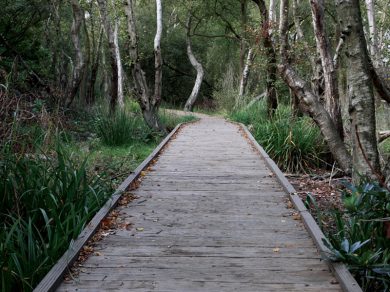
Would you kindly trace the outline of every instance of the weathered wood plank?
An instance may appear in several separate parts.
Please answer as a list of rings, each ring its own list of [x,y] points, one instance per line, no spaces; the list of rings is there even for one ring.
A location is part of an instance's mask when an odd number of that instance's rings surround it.
[[[180,129],[181,125],[178,125],[138,167],[135,170],[116,190],[112,196],[93,218],[90,222],[71,245],[69,248],[37,286],[34,291],[38,292],[43,291],[54,291],[62,281],[62,277],[65,273],[70,265],[76,260],[82,248],[97,230],[101,222],[116,205],[122,194],[130,185],[134,180],[138,178],[141,173],[157,156],[174,134]]]
[[[250,140],[254,146],[261,154],[264,158],[268,166],[275,174],[278,180],[284,188],[290,195],[290,199],[296,208],[301,214],[303,221],[315,244],[322,253],[329,253],[329,249],[324,245],[323,240],[325,237],[313,218],[304,205],[301,199],[296,195],[296,191],[283,174],[275,163],[253,137],[247,128],[243,125],[241,125]],[[335,263],[327,261],[328,264],[334,273],[344,291],[357,292],[362,291],[362,290],[356,281],[346,267],[346,266],[340,263]]]
[[[116,229],[95,245],[97,255],[93,255],[82,265],[79,277],[61,285],[59,291],[105,291],[109,290],[124,291],[322,291],[340,291],[340,287],[321,257],[299,217],[293,219],[294,210],[287,208],[287,195],[284,187],[266,165],[267,161],[259,156],[244,138],[237,126],[217,118],[208,118],[197,123],[187,126],[164,150],[157,163],[150,168],[138,189],[131,192],[139,197],[126,207],[120,206],[118,221],[131,223],[130,228]]]

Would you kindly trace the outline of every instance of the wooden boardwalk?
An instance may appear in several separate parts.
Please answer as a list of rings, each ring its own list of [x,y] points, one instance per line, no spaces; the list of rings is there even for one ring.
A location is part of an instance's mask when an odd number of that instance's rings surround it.
[[[62,283],[58,291],[216,291],[341,291],[340,286],[322,261],[310,237],[293,209],[288,208],[287,195],[263,160],[244,137],[237,126],[217,118],[204,118],[199,122],[185,126],[175,139],[171,141],[150,172],[146,174],[141,185],[134,193],[138,198],[126,207],[118,207],[122,220],[133,224],[131,228],[118,229],[97,243],[96,252],[84,263],[79,275],[72,280]]]

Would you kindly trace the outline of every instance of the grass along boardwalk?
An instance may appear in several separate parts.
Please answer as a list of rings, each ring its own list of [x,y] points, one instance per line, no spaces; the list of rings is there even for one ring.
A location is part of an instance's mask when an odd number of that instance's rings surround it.
[[[341,291],[340,286],[323,261],[303,224],[289,206],[286,193],[259,154],[244,137],[238,126],[217,118],[204,117],[199,122],[185,126],[170,143],[144,178],[139,188],[133,192],[138,198],[126,207],[122,206],[117,208],[123,221],[131,224],[131,228],[119,229],[98,242],[95,251],[83,265],[79,274],[69,281],[63,282],[57,291],[216,291]]]

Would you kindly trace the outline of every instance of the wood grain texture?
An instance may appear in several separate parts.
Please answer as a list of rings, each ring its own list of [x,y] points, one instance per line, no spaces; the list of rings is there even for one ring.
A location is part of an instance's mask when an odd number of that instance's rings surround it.
[[[268,155],[265,151],[257,142],[246,127],[245,125],[241,124],[241,126],[254,147],[261,153],[270,169],[274,172],[278,180],[289,195],[290,200],[293,204],[296,210],[298,210],[306,227],[318,249],[323,254],[329,254],[329,249],[324,245],[323,240],[325,236],[317,224],[312,216],[304,205],[302,201],[296,193],[296,191],[272,159]],[[362,292],[362,290],[345,265],[341,263],[335,263],[327,260],[326,262],[338,280],[343,291],[354,292]]]
[[[137,179],[142,171],[150,164],[152,160],[156,158],[159,153],[173,136],[180,129],[181,125],[178,125],[135,170],[116,190],[112,196],[92,219],[82,232],[80,234],[75,241],[71,243],[69,248],[48,273],[37,286],[34,290],[34,292],[49,291],[55,291],[58,286],[62,281],[63,276],[71,265],[74,263],[83,247],[93,235],[99,227],[101,222],[116,205],[122,194],[130,185],[133,181]]]
[[[200,122],[185,126],[177,137],[169,143],[158,160],[144,178],[139,188],[133,192],[138,198],[126,206],[117,207],[120,222],[130,223],[130,228],[116,229],[96,244],[95,253],[83,265],[78,276],[61,284],[58,291],[279,291],[341,291],[341,287],[323,260],[300,218],[296,216],[297,210],[287,208],[288,195],[285,186],[280,183],[265,161],[242,134],[239,127],[218,118],[204,118]]]

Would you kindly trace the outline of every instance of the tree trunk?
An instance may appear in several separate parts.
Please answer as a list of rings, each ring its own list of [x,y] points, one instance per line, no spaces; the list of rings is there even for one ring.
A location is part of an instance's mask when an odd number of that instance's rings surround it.
[[[343,128],[340,105],[339,98],[337,75],[335,69],[333,59],[331,54],[330,45],[325,30],[325,24],[324,19],[325,13],[324,0],[310,0],[311,5],[313,24],[316,42],[321,60],[325,88],[324,96],[326,109],[330,115],[341,137],[343,137]]]
[[[152,103],[157,109],[161,101],[162,89],[162,65],[161,46],[162,28],[163,30],[162,17],[162,0],[156,0],[156,4],[157,26],[154,42],[155,67],[155,82],[154,95],[152,98]]]
[[[277,108],[278,104],[276,91],[275,86],[277,76],[276,53],[273,44],[271,32],[271,24],[268,17],[269,15],[264,0],[253,0],[259,8],[260,13],[262,17],[261,20],[261,30],[263,42],[264,47],[266,51],[267,60],[267,64],[266,68],[267,74],[266,88],[267,96],[267,102],[268,116],[272,117]]]
[[[294,69],[289,65],[288,44],[288,12],[289,14],[288,0],[281,0],[282,13],[280,16],[280,50],[281,60],[278,68],[282,78],[297,97],[302,105],[305,107],[305,111],[309,114],[319,127],[328,146],[335,159],[346,173],[350,173],[351,169],[351,158],[330,116],[324,107],[319,101],[319,97],[314,94],[308,84],[302,79],[298,75]]]
[[[377,66],[378,60],[379,60],[378,55],[378,42],[376,25],[375,12],[374,4],[374,0],[365,0],[365,2],[367,10],[367,16],[369,31],[369,40],[370,38],[369,45],[369,50],[375,66]]]
[[[108,44],[110,56],[111,74],[112,74],[111,83],[110,111],[111,113],[115,112],[118,100],[118,63],[116,51],[114,32],[112,28],[111,21],[107,9],[107,5],[105,0],[97,0],[99,7],[103,25],[104,25],[108,40]]]
[[[119,20],[117,19],[115,20],[114,33],[114,40],[116,59],[117,63],[118,79],[118,103],[119,107],[123,109],[124,107],[124,101],[123,82],[123,70],[122,66],[120,50],[119,45],[119,39],[118,35],[119,25]]]
[[[196,70],[197,72],[196,80],[190,96],[187,101],[184,107],[185,112],[186,111],[192,111],[195,102],[199,93],[202,83],[204,75],[204,70],[202,65],[195,57],[192,50],[191,43],[190,35],[191,27],[191,17],[189,17],[187,23],[187,34],[186,38],[187,44],[187,54],[192,65]]]
[[[245,64],[246,44],[246,36],[247,16],[247,0],[240,0],[241,16],[241,29],[240,48],[240,72],[244,72],[243,71]]]
[[[340,25],[343,32],[348,32],[345,41],[347,68],[348,93],[350,102],[349,110],[352,124],[353,171],[353,178],[354,182],[359,182],[362,175],[376,179],[380,171],[379,155],[377,146],[376,131],[375,104],[372,80],[370,76],[370,62],[365,38],[363,28],[359,0],[337,0],[337,10],[340,20]]]
[[[95,85],[99,68],[99,62],[100,58],[99,58],[101,50],[103,34],[103,29],[101,29],[99,35],[98,43],[96,48],[95,51],[95,57],[92,64],[91,71],[90,79],[89,80],[87,90],[87,102],[88,104],[92,104],[94,103],[96,99],[95,94]]]
[[[248,52],[248,53],[244,69],[243,70],[240,82],[239,91],[239,99],[238,97],[239,101],[243,95],[244,96],[249,78],[251,67],[254,60],[254,52],[253,48],[250,48]]]
[[[297,13],[298,5],[299,7],[298,0],[293,0],[292,8],[294,9],[292,11],[294,23],[296,29],[297,35],[297,39],[303,39],[304,37],[303,31],[300,23],[300,19]]]
[[[142,69],[139,57],[138,39],[133,6],[133,0],[127,0],[124,4],[128,24],[129,44],[129,54],[131,61],[131,69],[134,85],[134,94],[137,99],[143,114],[144,119],[148,126],[153,129],[166,134],[166,129],[158,117],[158,107],[159,103],[155,101],[155,96],[151,97],[150,91],[147,84],[144,71]],[[159,40],[157,40],[157,44],[159,47]]]
[[[270,0],[269,5],[269,15],[268,13],[269,20],[271,27],[270,33],[272,36],[273,32],[273,26],[275,25],[276,21],[276,15],[275,11],[276,7],[276,1],[274,0]]]
[[[71,5],[72,3],[73,21],[71,31],[71,35],[72,41],[75,51],[75,64],[73,69],[73,73],[72,80],[69,87],[67,91],[66,104],[65,102],[67,108],[72,104],[77,93],[79,89],[80,85],[82,79],[85,66],[84,58],[80,42],[80,35],[81,27],[83,20],[84,16],[84,12],[81,8],[78,0],[72,0]]]

